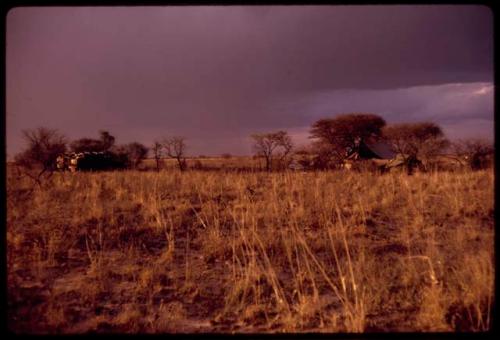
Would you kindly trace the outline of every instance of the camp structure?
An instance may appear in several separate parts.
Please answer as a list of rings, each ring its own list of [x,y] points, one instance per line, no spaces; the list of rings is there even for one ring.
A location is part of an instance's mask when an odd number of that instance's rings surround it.
[[[399,160],[400,157],[393,151],[390,145],[382,141],[372,142],[365,142],[357,140],[355,146],[347,150],[346,157],[341,165],[344,169],[348,170],[352,169],[357,162],[369,160],[378,167],[382,167],[384,168],[389,165],[396,166],[403,164]]]

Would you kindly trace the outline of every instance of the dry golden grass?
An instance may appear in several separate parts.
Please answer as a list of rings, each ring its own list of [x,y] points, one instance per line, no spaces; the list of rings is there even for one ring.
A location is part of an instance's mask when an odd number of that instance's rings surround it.
[[[202,170],[234,170],[257,171],[265,168],[265,161],[260,158],[256,158],[245,156],[233,156],[229,158],[213,157],[197,157],[187,158],[186,161],[187,167],[191,169]],[[178,165],[177,160],[169,158],[161,159],[160,164],[160,168],[164,170],[173,170],[178,169]],[[156,163],[154,159],[149,158],[144,160],[139,167],[141,169],[148,170],[152,170],[156,169]]]
[[[385,174],[333,172],[241,174],[211,171],[190,171],[183,173],[170,170],[158,172],[57,173],[32,191],[30,181],[9,172],[7,194],[8,326],[15,332],[41,333],[123,332],[347,332],[400,331],[482,331],[492,328],[491,309],[494,297],[493,171],[421,173],[410,176],[401,173]]]

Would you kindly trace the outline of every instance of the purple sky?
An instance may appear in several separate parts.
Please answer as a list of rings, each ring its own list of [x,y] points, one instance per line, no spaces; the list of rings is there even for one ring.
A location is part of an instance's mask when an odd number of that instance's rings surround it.
[[[252,133],[284,129],[289,131],[297,145],[307,142],[309,126],[318,119],[349,112],[367,112],[379,114],[389,123],[429,120],[440,124],[450,139],[474,137],[493,138],[493,50],[492,15],[488,7],[476,6],[230,6],[138,7],[31,7],[13,9],[7,15],[7,153],[10,158],[24,147],[21,130],[44,126],[58,129],[72,139],[98,136],[98,130],[107,129],[122,143],[138,141],[150,146],[153,140],[164,136],[181,135],[187,137],[189,155],[217,155],[221,153],[249,154],[251,150],[248,136]]]

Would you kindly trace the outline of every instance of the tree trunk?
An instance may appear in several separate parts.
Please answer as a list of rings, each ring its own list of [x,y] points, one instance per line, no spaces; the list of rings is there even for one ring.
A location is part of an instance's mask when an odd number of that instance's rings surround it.
[[[266,162],[266,171],[269,172],[271,171],[271,158],[270,156],[266,156],[265,158]]]
[[[180,171],[184,171],[186,167],[185,160],[184,160],[179,157],[177,159]]]

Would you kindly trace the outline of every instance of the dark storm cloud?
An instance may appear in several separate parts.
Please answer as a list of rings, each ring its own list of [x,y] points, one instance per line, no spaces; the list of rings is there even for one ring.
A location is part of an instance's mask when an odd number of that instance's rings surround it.
[[[223,152],[225,147],[231,152],[247,152],[248,148],[242,140],[252,131],[282,128],[299,128],[309,124],[315,113],[303,110],[313,97],[349,88],[354,98],[360,90],[384,90],[451,83],[492,82],[492,18],[488,8],[479,6],[297,6],[275,7],[208,6],[204,7],[54,8],[17,8],[7,16],[7,133],[9,153],[18,152],[20,130],[42,125],[59,128],[73,138],[97,134],[97,129],[108,128],[125,142],[137,139],[149,144],[155,137],[174,134],[185,135],[198,145],[193,152],[206,153]],[[403,114],[427,113],[419,109],[426,101],[398,103],[393,111]],[[481,114],[486,111],[471,108],[465,115]],[[333,114],[337,112],[333,106],[324,113]]]

